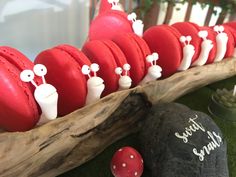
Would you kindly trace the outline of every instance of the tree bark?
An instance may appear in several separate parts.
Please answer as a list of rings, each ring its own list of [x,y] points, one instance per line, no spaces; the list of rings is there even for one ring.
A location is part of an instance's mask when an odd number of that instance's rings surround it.
[[[145,12],[144,18],[144,22],[145,30],[151,27],[151,26],[155,26],[157,23],[158,18],[160,9],[160,3],[159,3],[156,1],[155,0],[146,14]]]
[[[91,159],[101,152],[112,143],[129,134],[138,130],[148,111],[152,104],[155,104],[173,101],[183,95],[211,83],[236,75],[236,59],[227,59],[222,62],[194,68],[190,69],[186,71],[177,73],[171,77],[163,80],[155,81],[149,83],[143,86],[139,86],[135,88],[119,92],[114,93],[105,97],[98,102],[78,110],[70,114],[27,132],[21,133],[10,133],[4,132],[0,134],[0,177],[10,177],[14,176],[21,177],[52,177],[60,174],[84,163]]]

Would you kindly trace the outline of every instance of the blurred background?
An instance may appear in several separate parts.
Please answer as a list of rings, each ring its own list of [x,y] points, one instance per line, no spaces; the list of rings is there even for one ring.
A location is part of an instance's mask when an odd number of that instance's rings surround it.
[[[61,43],[66,43],[74,45],[80,48],[86,40],[90,22],[96,13],[96,9],[99,5],[99,0],[0,0],[0,37],[1,45],[8,45],[16,48],[21,51],[31,59],[34,60],[35,56],[41,51]],[[136,11],[139,17],[143,19],[147,28],[153,25],[165,23],[170,24],[179,21],[191,21],[199,24],[200,25],[209,25],[211,26],[221,22],[235,19],[235,0],[231,1],[223,0],[198,0],[143,0],[120,0],[127,12]]]
[[[38,53],[43,50],[61,43],[68,43],[79,47],[85,41],[89,25],[89,0],[0,0],[0,39],[1,45],[8,45],[16,48],[20,50],[32,60],[33,60]]]

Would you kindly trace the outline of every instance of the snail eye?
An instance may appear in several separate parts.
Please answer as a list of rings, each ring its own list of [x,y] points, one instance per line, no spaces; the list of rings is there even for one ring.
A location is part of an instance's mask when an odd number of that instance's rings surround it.
[[[90,73],[90,69],[88,65],[83,65],[82,69],[82,73],[85,75],[88,75]]]
[[[125,71],[129,71],[131,68],[131,66],[130,65],[126,63],[127,64],[124,64],[123,68]]]
[[[152,55],[153,57],[154,62],[155,61],[159,59],[159,57],[158,53],[154,52]]]
[[[29,82],[33,81],[34,77],[34,75],[33,71],[29,70],[25,70],[21,72],[20,77],[23,82]]]
[[[224,32],[224,26],[219,26],[219,30],[220,32]]]
[[[35,74],[38,76],[42,76],[41,77],[46,75],[47,73],[47,69],[44,65],[40,64],[36,64],[33,69]]]
[[[186,39],[189,43],[192,39],[192,37],[191,36],[187,36]]]
[[[146,61],[150,63],[151,63],[155,60],[154,59],[153,55],[149,55],[146,57]]]
[[[118,75],[122,74],[122,68],[121,67],[118,67],[115,69],[115,73]]]
[[[98,72],[99,70],[100,69],[98,64],[94,63],[92,65],[91,63],[90,69],[94,72]]]

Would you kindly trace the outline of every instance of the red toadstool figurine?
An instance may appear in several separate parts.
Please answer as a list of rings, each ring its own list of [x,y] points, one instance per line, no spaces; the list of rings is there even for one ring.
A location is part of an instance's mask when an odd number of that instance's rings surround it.
[[[114,155],[111,162],[111,168],[112,174],[116,177],[141,177],[141,176],[143,172],[143,160],[141,156],[136,150],[131,147],[124,147],[120,149],[114,154]]]

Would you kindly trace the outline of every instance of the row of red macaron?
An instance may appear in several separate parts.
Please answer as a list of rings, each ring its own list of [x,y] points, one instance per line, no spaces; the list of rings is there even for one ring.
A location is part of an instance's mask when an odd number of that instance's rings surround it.
[[[131,78],[124,80],[128,83],[123,83],[124,88],[134,87],[140,84],[146,83],[147,81],[154,80],[162,76],[162,78],[168,77],[176,72],[185,70],[193,66],[197,66],[220,61],[225,58],[232,57],[235,55],[236,38],[236,28],[232,28],[236,23],[229,23],[222,26],[216,26],[215,28],[205,27],[201,27],[195,24],[187,22],[180,22],[171,26],[165,25],[160,25],[149,28],[142,37],[132,33],[120,33],[116,34],[110,39],[105,38],[103,39],[87,41],[84,45],[81,50],[69,45],[62,45],[43,51],[36,57],[35,64],[41,63],[47,67],[48,71],[46,78],[49,83],[56,87],[59,94],[58,111],[58,116],[63,116],[85,105],[90,90],[91,82],[87,83],[88,78],[93,78],[93,76],[98,76],[103,79],[94,83],[97,87],[104,82],[105,88],[101,86],[99,93],[101,93],[102,97],[118,90],[122,87],[121,80],[122,76],[128,76]],[[98,64],[99,69],[91,69],[91,73],[83,71],[83,66],[92,66],[92,62]],[[100,97],[100,94],[92,96]],[[118,67],[121,71],[117,72]]]
[[[110,93],[117,91],[122,84],[126,88],[132,87],[160,77],[162,71],[163,77],[167,77],[173,74],[179,70],[186,70],[192,65],[201,65],[221,60],[235,55],[236,31],[236,23],[234,22],[212,28],[206,27],[200,27],[195,24],[187,22],[177,23],[171,26],[162,25],[149,28],[144,34],[143,38],[133,33],[121,32],[113,34],[111,39],[107,30],[103,30],[104,36],[98,35],[99,39],[91,39],[83,46],[82,50],[66,44],[57,46],[42,52],[37,56],[33,65],[30,60],[17,50],[9,47],[0,47],[1,76],[1,88],[0,127],[9,131],[25,131],[34,127],[39,122],[42,107],[35,100],[35,87],[48,83],[55,87],[59,96],[58,101],[57,116],[63,116],[68,114],[85,105],[86,103],[100,98],[100,95],[105,96]],[[34,85],[23,82],[19,76],[25,70],[34,70],[36,75],[29,74],[30,80]],[[47,76],[44,72],[44,68],[37,68],[44,73],[40,74],[34,64],[42,64],[47,67]],[[122,76],[127,76],[124,83],[120,83]],[[49,96],[42,90],[40,94],[46,97]],[[95,88],[99,92],[89,92]],[[50,87],[52,94],[56,90]],[[153,73],[151,67],[156,66]],[[205,61],[201,61],[203,57]],[[101,32],[98,29],[97,33]]]
[[[120,37],[125,37],[127,42],[123,43],[126,49],[126,55],[116,43],[110,40],[96,40],[88,42],[84,45],[82,51],[73,46],[65,44],[54,47],[41,52],[36,58],[34,62],[30,61],[26,56],[19,51],[13,48],[4,46],[0,47],[0,63],[1,91],[0,104],[0,127],[5,130],[10,131],[26,131],[31,129],[40,121],[40,116],[45,116],[44,108],[51,112],[56,110],[56,116],[63,116],[72,112],[79,108],[83,107],[87,103],[91,103],[103,96],[121,89],[128,88],[132,85],[135,86],[142,80],[147,68],[144,59],[147,55],[158,58],[158,56],[150,55],[150,51],[143,39],[133,34],[125,34]],[[52,102],[56,103],[56,109],[51,107]],[[134,68],[131,73],[130,65]],[[126,60],[129,54],[130,61]],[[124,77],[123,84],[118,82],[121,82]],[[158,77],[161,77],[160,71]],[[139,41],[140,46],[136,41]]]

